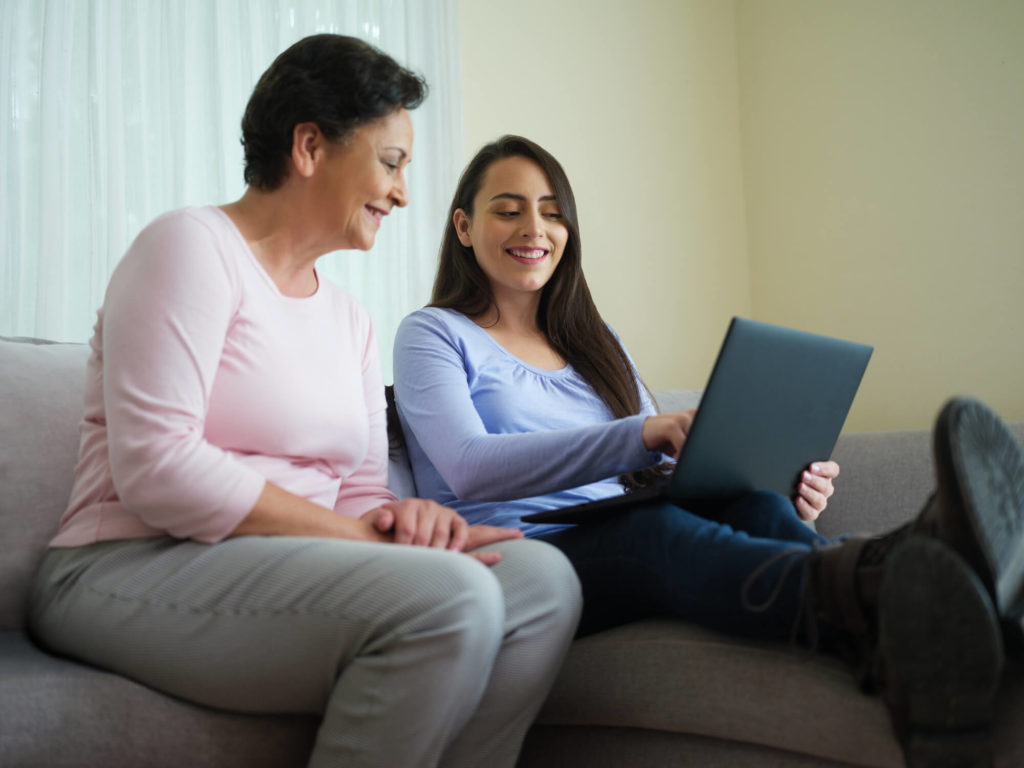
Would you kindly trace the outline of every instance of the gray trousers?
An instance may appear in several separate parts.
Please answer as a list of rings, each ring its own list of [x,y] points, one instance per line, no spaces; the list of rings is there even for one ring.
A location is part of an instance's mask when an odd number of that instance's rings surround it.
[[[579,583],[569,562],[557,549],[538,541],[513,540],[486,547],[501,552],[501,562],[490,568],[465,555],[430,548],[309,538],[252,536],[232,539],[213,545],[163,538],[109,542],[48,552],[34,583],[29,625],[38,641],[52,650],[99,666],[192,702],[238,712],[319,714],[323,717],[309,765],[316,768],[370,766],[513,766],[524,735],[548,692],[574,633],[581,605]]]

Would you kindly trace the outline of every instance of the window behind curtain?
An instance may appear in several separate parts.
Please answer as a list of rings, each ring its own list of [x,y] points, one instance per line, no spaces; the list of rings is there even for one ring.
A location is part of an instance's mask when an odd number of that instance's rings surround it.
[[[391,339],[401,317],[428,301],[441,231],[461,160],[461,114],[459,106],[457,0],[5,0],[0,6],[0,197],[0,335],[38,336],[63,341],[85,341],[89,336],[111,271],[139,230],[162,212],[189,205],[218,204],[236,199],[244,192],[240,120],[252,86],[278,53],[301,37],[322,31],[360,36],[426,77],[431,90],[427,101],[411,114],[415,132],[414,161],[407,172],[411,204],[387,220],[372,251],[327,254],[318,264],[321,273],[355,294],[374,316],[386,382],[390,380]]]

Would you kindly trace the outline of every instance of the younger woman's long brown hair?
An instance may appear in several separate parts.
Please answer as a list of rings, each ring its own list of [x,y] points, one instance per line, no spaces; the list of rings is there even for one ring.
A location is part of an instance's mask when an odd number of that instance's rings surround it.
[[[439,263],[430,306],[454,309],[472,318],[481,317],[494,303],[489,281],[477,262],[472,249],[459,241],[454,223],[455,210],[462,209],[469,217],[473,217],[473,204],[486,172],[495,161],[511,157],[524,157],[537,163],[545,173],[552,187],[568,233],[568,239],[560,262],[551,278],[542,290],[537,321],[551,345],[591,386],[617,419],[640,413],[641,399],[637,375],[621,344],[602,319],[593,301],[582,270],[580,237],[575,199],[567,177],[559,162],[539,145],[523,137],[506,135],[480,149],[463,172],[451,205],[439,255]],[[656,467],[624,475],[620,479],[628,490],[646,485],[666,476],[665,468]]]

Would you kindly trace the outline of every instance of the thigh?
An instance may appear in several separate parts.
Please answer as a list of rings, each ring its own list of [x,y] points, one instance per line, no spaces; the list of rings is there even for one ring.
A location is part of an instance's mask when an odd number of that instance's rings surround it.
[[[240,711],[321,713],[340,673],[355,656],[372,654],[396,626],[406,626],[419,614],[458,599],[465,584],[477,582],[494,592],[496,621],[502,617],[500,588],[486,567],[469,557],[437,550],[336,540],[283,537],[242,537],[211,545],[165,538],[106,543],[48,553],[35,583],[31,615],[33,631],[49,648],[111,670],[195,702]]]

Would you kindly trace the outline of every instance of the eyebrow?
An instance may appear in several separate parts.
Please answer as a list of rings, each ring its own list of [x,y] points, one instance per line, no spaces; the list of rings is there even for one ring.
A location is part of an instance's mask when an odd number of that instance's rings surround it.
[[[526,201],[526,196],[519,194],[506,192],[494,195],[488,202],[500,199],[510,199],[518,201]],[[552,201],[557,201],[555,195],[547,195],[539,198],[539,202]]]

